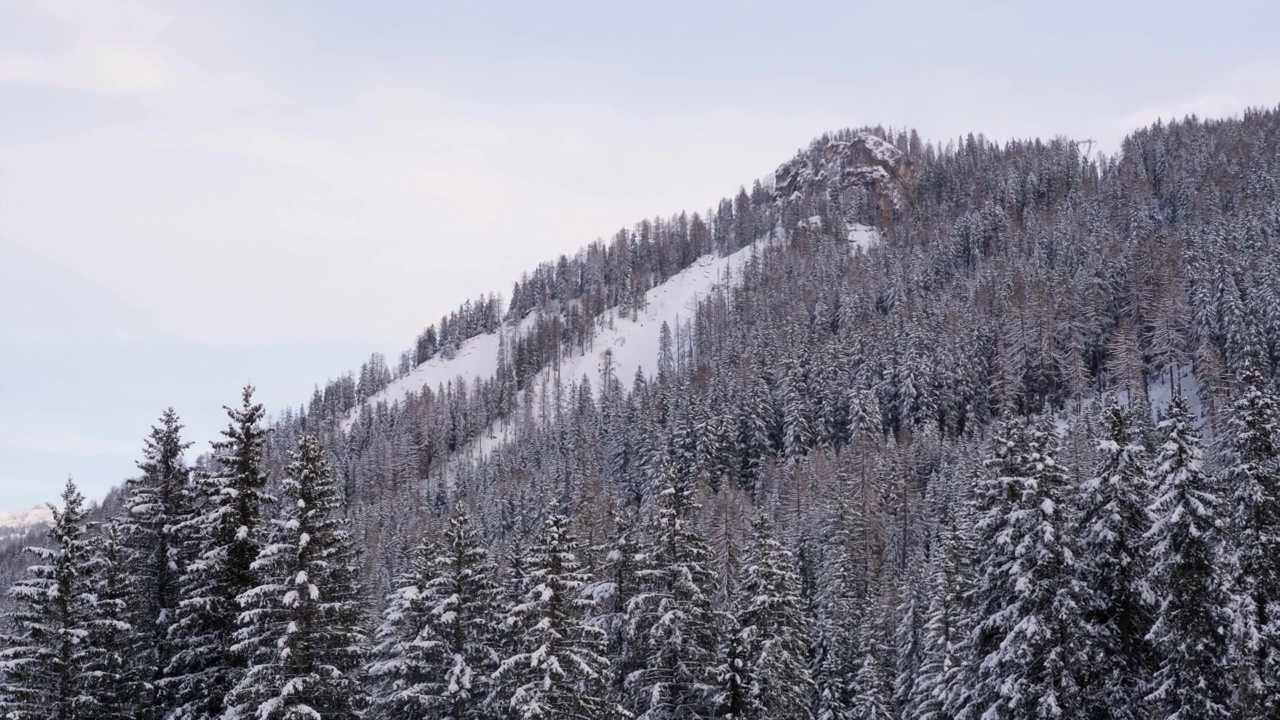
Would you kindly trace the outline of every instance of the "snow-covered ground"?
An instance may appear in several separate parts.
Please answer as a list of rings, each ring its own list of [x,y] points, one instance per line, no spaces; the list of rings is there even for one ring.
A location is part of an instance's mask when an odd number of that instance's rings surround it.
[[[850,244],[851,252],[865,251],[872,245],[878,242],[880,238],[879,231],[875,228],[870,226],[853,223],[849,223],[847,237]]]
[[[628,386],[638,367],[648,378],[656,374],[661,328],[665,322],[673,334],[694,316],[698,303],[720,288],[734,285],[740,280],[743,268],[753,255],[761,252],[769,240],[763,238],[727,256],[703,255],[687,268],[647,292],[643,308],[632,313],[609,309],[599,320],[595,338],[585,352],[564,357],[557,366],[548,366],[533,382],[536,389],[557,371],[566,384],[586,376],[597,391],[600,368],[605,352],[611,353],[616,377]],[[452,358],[436,357],[422,364],[367,400],[365,404],[394,403],[426,387],[433,389],[460,376],[470,382],[496,375],[500,333],[505,334],[509,342],[531,327],[536,320],[536,311],[517,324],[504,326],[496,332],[468,339]],[[863,251],[879,240],[879,231],[869,226],[849,223],[847,236],[852,252]],[[506,437],[502,428],[491,428],[463,451],[487,452],[487,448]],[[356,415],[354,410],[343,425],[348,428]]]
[[[497,369],[497,359],[501,333],[511,332],[504,327],[493,333],[477,336],[463,342],[453,357],[446,359],[441,353],[421,364],[402,377],[393,381],[385,388],[366,400],[364,404],[372,407],[381,402],[391,403],[401,401],[411,393],[421,392],[424,387],[434,391],[440,386],[461,377],[470,382],[495,376]],[[349,429],[358,414],[358,409],[354,409],[342,423],[343,429]]]
[[[1191,365],[1181,365],[1175,370],[1178,394],[1185,398],[1192,416],[1203,428],[1205,420],[1199,382],[1191,369]],[[1166,371],[1148,383],[1148,396],[1150,400],[1153,421],[1157,420],[1165,414],[1172,400],[1174,387],[1170,384],[1168,372]]]
[[[726,257],[706,255],[646,294],[645,307],[634,315],[618,313],[615,308],[605,312],[604,326],[597,332],[592,345],[585,354],[565,358],[560,364],[560,373],[565,380],[578,379],[584,374],[593,379],[597,378],[600,359],[606,350],[612,351],[619,378],[627,383],[638,366],[647,374],[655,373],[660,327],[666,321],[674,334],[677,324],[692,319],[698,299],[704,298],[723,282],[733,282],[752,253],[761,249],[765,240],[761,240]],[[411,392],[420,392],[424,386],[433,389],[460,376],[469,382],[494,376],[497,370],[497,358],[501,333],[506,334],[509,341],[531,326],[536,318],[536,311],[517,325],[505,325],[498,331],[466,340],[452,358],[436,357],[422,364],[366,401],[371,406],[381,402],[391,403],[402,400]],[[355,415],[354,411],[345,423],[348,427]],[[544,375],[555,369],[548,368]]]
[[[656,374],[661,326],[665,323],[674,335],[678,327],[693,319],[699,300],[704,299],[722,285],[731,285],[740,278],[742,269],[753,252],[759,252],[765,241],[759,241],[725,257],[702,256],[689,267],[647,292],[643,309],[633,314],[617,315],[613,310],[605,314],[609,321],[597,332],[591,347],[583,354],[564,358],[559,365],[560,376],[566,381],[581,379],[585,374],[596,386],[604,353],[611,352],[618,379],[628,385],[638,367],[647,377]],[[548,368],[543,377],[556,369]]]

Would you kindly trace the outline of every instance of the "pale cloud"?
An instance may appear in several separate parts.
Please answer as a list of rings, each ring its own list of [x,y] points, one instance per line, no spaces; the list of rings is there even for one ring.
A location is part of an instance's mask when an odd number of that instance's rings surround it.
[[[135,452],[137,444],[113,439],[74,433],[48,432],[0,432],[0,447],[29,452],[84,457],[96,457],[129,454]]]
[[[1193,115],[1202,118],[1225,118],[1239,115],[1247,108],[1273,108],[1280,100],[1275,88],[1280,88],[1280,57],[1251,62],[1221,76],[1209,86],[1198,88],[1184,99],[1172,99],[1168,102],[1129,112],[1113,121],[1112,130],[1118,136],[1160,120],[1167,122]]]
[[[174,93],[187,85],[189,76],[174,63],[158,54],[138,45],[85,43],[76,47],[64,55],[48,57],[30,56],[0,56],[0,82],[45,85],[68,89],[81,90],[112,96]]]

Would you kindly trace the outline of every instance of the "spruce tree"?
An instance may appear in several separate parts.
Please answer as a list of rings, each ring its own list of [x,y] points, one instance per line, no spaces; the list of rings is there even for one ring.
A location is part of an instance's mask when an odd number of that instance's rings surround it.
[[[586,591],[597,609],[592,622],[604,632],[606,639],[606,654],[610,661],[607,696],[610,702],[620,706],[631,708],[626,680],[645,663],[643,645],[633,636],[628,608],[641,591],[642,582],[638,573],[648,562],[646,547],[641,541],[636,525],[636,512],[615,511],[613,515],[613,532],[609,542],[601,548],[603,557],[595,573],[595,580]]]
[[[446,713],[442,717],[451,720],[479,720],[488,717],[486,707],[490,690],[490,680],[499,660],[496,567],[472,525],[465,507],[459,502],[455,507],[442,544],[446,554],[438,560],[433,579],[426,584],[424,595],[435,634],[442,639],[448,665],[444,668]]]
[[[860,656],[854,677],[849,711],[850,717],[862,720],[894,720],[892,697],[893,686],[886,671],[886,649],[882,640],[878,617],[872,611],[864,615],[862,626],[859,630],[860,642]]]
[[[360,674],[365,638],[362,617],[360,581],[355,549],[349,536],[348,523],[342,518],[332,473],[318,438],[303,436],[283,479],[282,515],[273,521],[266,541],[252,567],[262,583],[239,594],[237,601],[241,609],[233,652],[248,659],[249,667],[228,697],[224,720],[298,720],[313,718],[355,720],[365,704]]]
[[[1252,366],[1242,374],[1239,394],[1228,415],[1221,461],[1225,489],[1230,495],[1230,544],[1234,561],[1232,584],[1234,615],[1233,642],[1237,665],[1239,717],[1248,718],[1270,718],[1280,713],[1280,458],[1276,457],[1280,442],[1280,410],[1275,393]]]
[[[717,633],[720,639],[714,670],[715,686],[714,697],[715,717],[724,720],[744,720],[761,717],[759,708],[753,696],[751,653],[751,639],[738,622],[739,608],[735,602],[730,611],[716,613]]]
[[[897,666],[893,684],[893,705],[901,710],[904,715],[913,716],[920,714],[915,702],[918,697],[916,686],[919,681],[924,661],[924,626],[928,616],[928,587],[924,579],[927,560],[922,552],[916,552],[913,557],[900,589],[898,621],[895,636]]]
[[[370,668],[379,689],[374,698],[376,717],[395,717],[425,713],[450,720],[477,720],[488,716],[490,680],[498,661],[498,630],[496,568],[471,523],[464,505],[457,503],[442,538],[421,547],[414,568],[390,598],[383,625],[378,634],[379,644]]]
[[[396,587],[387,596],[382,621],[375,636],[376,642],[366,669],[372,703],[369,715],[374,718],[390,720],[424,713],[427,706],[440,695],[440,659],[442,643],[426,632],[428,608],[423,599],[423,589],[432,577],[434,561],[443,555],[436,543],[427,538],[414,551],[409,568],[396,579]]]
[[[800,596],[800,583],[793,556],[774,535],[772,522],[759,510],[752,522],[751,555],[741,587],[743,603],[738,619],[746,645],[749,711],[743,718],[767,718],[781,720],[810,720],[809,695],[813,686],[807,663],[810,644],[808,621]]]
[[[982,569],[982,590],[990,594],[982,600],[989,614],[979,624],[977,664],[978,692],[974,697],[976,714],[992,718],[1045,718],[1076,717],[1080,711],[1078,679],[1082,667],[1073,641],[1082,631],[1079,604],[1080,590],[1068,522],[1070,509],[1065,468],[1057,462],[1057,443],[1051,421],[1045,420],[1016,440],[1017,432],[998,442],[993,471],[998,474],[988,487],[1005,493],[998,503],[989,506],[983,520],[983,530],[998,529],[992,539],[997,548]]]
[[[88,693],[92,698],[92,717],[96,720],[136,720],[156,713],[154,696],[150,692],[154,668],[138,657],[144,643],[133,624],[136,615],[129,612],[129,602],[138,596],[136,576],[121,543],[119,526],[109,522],[98,536],[91,540],[90,582],[94,604],[89,636],[89,652],[84,668]]]
[[[62,508],[53,507],[47,547],[30,547],[25,550],[39,561],[27,569],[26,576],[16,581],[8,592],[16,607],[9,615],[10,633],[4,637],[0,654],[0,675],[3,679],[0,710],[7,720],[89,720],[96,717],[92,676],[86,671],[94,661],[95,615],[93,587],[90,574],[91,546],[86,536],[84,498],[69,478],[62,494]]]
[[[591,582],[578,557],[578,540],[568,527],[568,518],[550,511],[544,519],[542,528],[528,552],[524,601],[512,609],[512,626],[524,628],[517,653],[503,659],[496,674],[504,686],[512,688],[507,707],[520,720],[603,720],[624,714],[605,700],[608,660],[601,654],[605,638],[598,628],[593,627],[586,621],[590,603],[581,592]]]
[[[627,676],[626,685],[638,716],[646,720],[708,717],[713,684],[711,676],[716,648],[711,602],[715,581],[710,550],[704,538],[697,532],[695,523],[698,509],[691,477],[677,471],[673,463],[660,460],[655,514],[643,567],[637,573],[641,585],[639,593],[628,603],[629,633],[636,643],[644,665]]]
[[[921,661],[919,673],[907,703],[907,716],[917,720],[943,720],[949,717],[949,682],[957,674],[964,659],[962,652],[964,638],[959,620],[963,605],[961,585],[957,523],[953,515],[952,522],[944,528],[930,558],[926,581],[928,603],[921,639]]]
[[[212,720],[223,715],[227,693],[238,684],[250,660],[233,649],[240,611],[239,595],[259,585],[259,571],[254,567],[264,536],[263,510],[273,499],[266,493],[266,476],[261,468],[267,431],[260,426],[265,412],[261,404],[252,403],[252,387],[244,388],[241,408],[226,408],[230,421],[223,440],[213,443],[212,471],[199,474],[194,491],[195,505],[191,518],[174,527],[174,532],[188,539],[190,559],[180,579],[180,601],[168,634],[175,651],[161,684],[171,699],[166,717],[170,720]]]
[[[972,568],[973,576],[966,590],[964,608],[969,635],[965,642],[966,660],[955,677],[948,681],[948,706],[956,716],[980,717],[1002,704],[999,677],[983,670],[989,658],[997,657],[1012,626],[1014,618],[1011,608],[1017,593],[1010,570],[1017,558],[1016,547],[1013,541],[1014,524],[1012,520],[1027,482],[1030,447],[1023,420],[1007,415],[992,440],[992,457],[986,461],[986,469],[979,477],[976,489],[976,513],[973,523]]]
[[[1182,396],[1173,398],[1167,418],[1158,425],[1166,438],[1156,457],[1152,471],[1153,500],[1148,509],[1152,524],[1145,536],[1149,546],[1149,581],[1156,604],[1153,624],[1147,635],[1158,663],[1147,698],[1160,720],[1208,720],[1231,717],[1227,661],[1229,616],[1220,565],[1222,558],[1219,551],[1221,516],[1220,498],[1213,492],[1212,480],[1203,466],[1200,438]]]
[[[146,684],[137,690],[139,720],[157,720],[169,702],[157,690],[174,651],[167,633],[176,616],[180,595],[180,578],[188,559],[183,552],[190,547],[178,531],[179,524],[190,519],[191,501],[188,469],[183,460],[183,453],[191,445],[181,439],[182,426],[175,411],[171,407],[162,414],[159,426],[154,426],[145,441],[144,458],[138,465],[142,474],[125,482],[121,511],[111,522],[118,527],[122,561],[128,568],[131,588],[123,615],[136,629],[136,644],[128,650],[137,673]]]
[[[1084,704],[1090,717],[1144,718],[1141,700],[1145,694],[1144,685],[1150,674],[1150,651],[1143,638],[1150,626],[1152,598],[1147,582],[1147,560],[1143,536],[1149,525],[1146,511],[1151,492],[1143,465],[1144,450],[1132,434],[1128,411],[1114,403],[1105,411],[1105,434],[1098,444],[1100,463],[1079,489],[1075,524],[1078,537],[1079,568],[1082,592],[1081,609],[1088,632],[1077,641],[1085,644]]]

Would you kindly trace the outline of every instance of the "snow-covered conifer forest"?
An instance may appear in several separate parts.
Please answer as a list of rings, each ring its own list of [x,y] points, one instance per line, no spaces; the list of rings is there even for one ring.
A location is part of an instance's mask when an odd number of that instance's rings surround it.
[[[263,409],[249,389],[228,401],[227,428],[209,456],[193,457],[179,416],[165,411],[139,447],[138,473],[100,503],[88,502],[70,481],[48,527],[3,542],[0,580],[9,585],[0,648],[0,715],[11,720],[416,720],[543,719],[924,720],[1280,718],[1280,111],[1252,110],[1233,120],[1183,120],[1136,130],[1112,158],[1065,138],[996,144],[974,135],[938,145],[909,132],[874,128],[825,134],[774,173],[706,211],[654,218],[531,270],[504,297],[483,294],[426,329],[397,361],[375,356],[298,407]]]

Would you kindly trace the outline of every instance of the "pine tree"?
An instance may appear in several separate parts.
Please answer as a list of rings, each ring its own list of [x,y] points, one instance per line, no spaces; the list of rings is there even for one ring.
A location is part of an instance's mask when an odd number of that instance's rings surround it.
[[[1101,460],[1095,472],[1080,486],[1075,525],[1079,540],[1080,575],[1082,592],[1081,607],[1089,633],[1078,640],[1087,644],[1084,701],[1090,717],[1141,718],[1145,683],[1150,674],[1150,652],[1143,638],[1150,626],[1152,598],[1147,582],[1147,561],[1143,536],[1149,524],[1146,512],[1150,491],[1143,466],[1144,449],[1133,438],[1127,411],[1114,403],[1105,412],[1105,435],[1098,445]]]
[[[191,444],[181,440],[182,426],[175,411],[171,408],[163,412],[159,426],[153,426],[145,442],[144,459],[138,464],[142,474],[125,482],[121,512],[111,521],[118,528],[122,561],[129,571],[131,588],[123,615],[136,629],[136,644],[128,650],[136,671],[147,684],[136,689],[140,720],[153,720],[160,717],[169,703],[158,691],[158,683],[172,658],[173,648],[168,636],[169,627],[175,618],[179,600],[180,576],[189,559],[183,555],[187,545],[177,531],[178,524],[190,518],[189,470],[183,461],[183,453]]]
[[[40,563],[27,568],[27,576],[16,581],[9,592],[17,608],[9,614],[12,633],[4,637],[0,654],[0,675],[4,678],[1,711],[7,720],[88,720],[95,717],[92,677],[84,671],[92,663],[95,613],[90,571],[91,549],[86,536],[84,499],[72,481],[68,480],[62,494],[62,509],[51,506],[53,516],[48,532],[49,547],[26,548]]]
[[[263,580],[237,597],[241,611],[233,653],[249,659],[248,669],[228,697],[224,720],[295,720],[310,719],[355,720],[364,704],[359,674],[363,657],[365,637],[362,625],[361,591],[355,550],[348,533],[348,523],[339,517],[340,509],[333,478],[321,444],[314,436],[303,436],[283,479],[282,516],[272,522],[270,534],[251,569]]]
[[[800,597],[800,583],[793,556],[774,536],[772,524],[764,513],[758,512],[752,523],[752,551],[741,588],[743,603],[738,619],[747,648],[749,688],[748,698],[752,709],[743,718],[767,718],[781,720],[808,720],[811,716],[808,699],[813,685],[807,664],[809,646],[808,621]]]
[[[1232,585],[1235,620],[1232,638],[1237,658],[1239,718],[1268,718],[1280,714],[1280,459],[1276,456],[1280,445],[1280,411],[1274,391],[1266,385],[1257,371],[1251,367],[1243,372],[1239,397],[1232,405],[1224,435],[1225,444],[1221,460],[1226,488],[1231,500],[1230,526],[1232,531],[1231,543],[1236,560]]]
[[[542,529],[528,553],[524,602],[512,609],[512,626],[524,628],[517,654],[503,659],[496,674],[512,690],[507,706],[521,720],[550,719],[601,720],[625,714],[605,701],[608,660],[601,653],[605,638],[598,628],[593,627],[586,621],[590,603],[582,594],[592,578],[583,569],[578,556],[577,539],[570,530],[565,516],[550,511],[544,519]]]
[[[254,567],[264,535],[262,511],[273,500],[266,492],[266,476],[261,469],[266,433],[260,424],[264,415],[263,405],[252,403],[252,387],[244,388],[241,409],[226,408],[231,423],[223,432],[224,440],[214,443],[213,471],[201,474],[195,487],[196,503],[191,519],[175,526],[173,530],[189,539],[191,558],[180,579],[180,601],[168,635],[175,649],[161,685],[174,698],[166,716],[170,720],[210,720],[223,716],[226,695],[239,682],[249,660],[232,649],[240,610],[237,597],[260,584],[259,573]]]
[[[1220,500],[1212,491],[1212,480],[1203,467],[1200,438],[1182,396],[1176,396],[1169,408],[1169,415],[1158,427],[1167,437],[1155,460],[1153,469],[1154,499],[1148,509],[1152,524],[1145,536],[1149,544],[1149,583],[1157,602],[1153,624],[1147,636],[1158,661],[1148,698],[1161,720],[1207,720],[1230,717],[1227,656],[1227,630],[1230,621],[1219,565],[1222,559],[1219,550]]]

